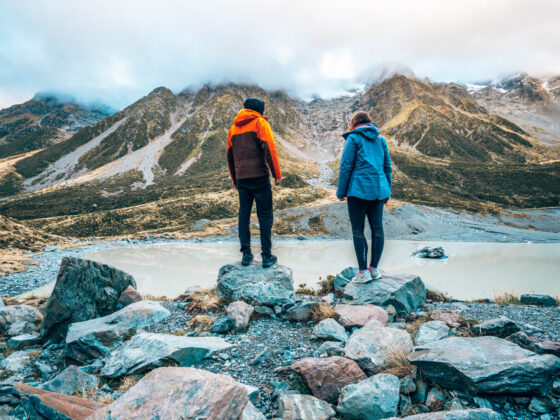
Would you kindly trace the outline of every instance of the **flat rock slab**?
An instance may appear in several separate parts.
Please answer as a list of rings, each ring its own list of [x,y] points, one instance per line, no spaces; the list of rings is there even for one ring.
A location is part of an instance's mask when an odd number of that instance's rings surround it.
[[[61,420],[65,419],[80,420],[84,420],[95,413],[98,410],[104,408],[104,404],[73,396],[48,391],[18,382],[15,387],[19,394],[28,419],[52,419]]]
[[[295,303],[295,299],[292,274],[292,270],[287,267],[279,265],[268,268],[264,268],[253,264],[245,267],[240,264],[229,264],[220,268],[217,283],[217,290],[221,298],[227,301],[232,301],[241,300],[253,305],[276,306]]]
[[[362,328],[352,333],[345,346],[345,356],[357,362],[361,368],[369,374],[375,374],[387,368],[390,357],[395,353],[406,356],[413,348],[412,340],[407,331],[389,327],[385,327],[376,320],[371,320]]]
[[[426,292],[424,284],[419,276],[409,274],[389,273],[385,273],[381,279],[363,283],[350,282],[344,289],[344,299],[346,303],[365,304],[372,304],[384,307],[391,305],[396,309],[397,313],[403,315],[411,312],[417,309],[423,302],[426,296]]]
[[[63,339],[69,324],[105,316],[117,310],[119,296],[129,286],[136,288],[136,283],[133,277],[129,274],[107,265],[79,258],[65,257],[62,261],[53,291],[48,301],[45,312],[45,316],[41,325],[41,334],[44,339],[51,338],[58,340]]]
[[[84,362],[98,358],[103,357],[129,337],[134,329],[143,328],[167,318],[171,313],[158,303],[150,301],[141,301],[129,305],[118,311],[107,316],[86,321],[70,324],[68,330],[64,355],[80,362]]]
[[[7,348],[14,350],[18,350],[26,347],[33,346],[39,344],[40,340],[40,336],[37,332],[32,334],[25,334],[12,337],[8,340],[6,344]]]
[[[28,305],[23,304],[19,305],[4,306],[0,307],[0,336],[6,333],[14,323],[23,322],[29,322],[34,323],[43,320],[43,315],[40,311],[33,307]]]
[[[108,355],[104,362],[104,366],[101,371],[101,376],[112,378],[139,373],[152,368],[161,366],[164,362],[172,359],[182,366],[189,366],[217,352],[225,350],[233,346],[220,337],[197,337],[177,336],[168,334],[140,333],[134,336],[121,347]]]
[[[344,327],[332,318],[328,318],[319,322],[313,329],[313,333],[312,337],[318,339],[339,341],[344,342],[348,339],[348,335]]]
[[[430,321],[421,325],[416,336],[415,340],[417,345],[421,346],[431,342],[439,340],[445,338],[449,335],[450,329],[446,323],[442,321]]]
[[[336,403],[341,390],[347,385],[366,379],[366,376],[355,361],[342,357],[334,356],[326,358],[304,358],[297,361],[291,365],[291,369],[302,376],[303,380],[310,389],[314,396],[330,403]]]
[[[334,306],[334,310],[339,316],[338,321],[344,328],[351,329],[355,327],[362,327],[370,320],[374,319],[384,325],[388,322],[388,314],[386,310],[379,306],[370,304],[364,305],[358,305],[338,304]]]
[[[479,335],[489,335],[504,338],[521,330],[515,322],[508,318],[504,316],[498,318],[485,321],[473,327],[474,331]]]
[[[4,358],[0,359],[0,368],[10,372],[16,373],[22,370],[32,362],[29,356],[29,351],[17,351]]]
[[[238,419],[241,415],[248,402],[247,392],[244,386],[228,376],[209,372],[204,370],[186,367],[162,367],[154,370],[145,375],[142,379],[111,404],[93,415],[87,420],[116,420],[151,419],[203,419],[207,420]]]
[[[387,420],[407,419],[410,420],[502,420],[503,416],[490,409],[482,408],[477,409],[455,410],[413,415],[401,418],[397,417],[393,417]]]
[[[425,376],[445,388],[458,390],[476,394],[480,393],[503,394],[546,394],[552,385],[553,380],[560,371],[560,359],[551,355],[540,355],[522,348],[515,344],[497,337],[487,336],[474,338],[458,337],[451,337],[430,343],[418,348],[408,356],[409,360],[420,369]]]
[[[530,305],[534,305],[546,307],[554,307],[558,306],[558,301],[553,297],[549,295],[539,294],[524,294],[520,296],[520,301],[525,304]]]
[[[45,390],[62,394],[71,395],[77,392],[86,391],[91,388],[97,386],[99,382],[99,378],[93,375],[88,374],[78,367],[74,365],[70,365],[54,378],[41,385],[41,388]]]
[[[311,395],[291,394],[280,396],[279,403],[279,413],[282,420],[299,420],[304,419],[323,420],[327,420],[336,414],[334,410],[330,404]]]

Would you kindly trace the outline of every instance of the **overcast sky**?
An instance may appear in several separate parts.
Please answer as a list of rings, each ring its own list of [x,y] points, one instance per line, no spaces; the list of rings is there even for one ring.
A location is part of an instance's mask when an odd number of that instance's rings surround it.
[[[120,109],[159,86],[164,85],[175,91],[207,82],[254,82],[266,88],[281,88],[305,98],[315,95],[332,96],[348,88],[372,81],[385,71],[412,70],[416,75],[438,81],[472,81],[492,79],[520,71],[536,75],[560,73],[560,0],[457,0],[365,1],[317,0],[244,1],[96,0],[1,0],[0,5],[0,108],[29,99],[36,91],[56,91],[74,95],[81,101],[99,101]]]

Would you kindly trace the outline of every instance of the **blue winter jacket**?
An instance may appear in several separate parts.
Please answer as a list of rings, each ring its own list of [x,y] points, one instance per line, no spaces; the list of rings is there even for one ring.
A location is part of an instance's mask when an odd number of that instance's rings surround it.
[[[355,197],[367,200],[385,200],[391,195],[392,169],[390,157],[386,141],[375,124],[369,123],[360,126],[349,132],[343,134],[346,142],[341,160],[337,193],[337,198]]]

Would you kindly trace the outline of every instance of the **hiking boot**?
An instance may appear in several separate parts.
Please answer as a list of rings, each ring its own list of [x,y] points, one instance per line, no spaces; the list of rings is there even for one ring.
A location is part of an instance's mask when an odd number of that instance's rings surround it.
[[[355,276],[352,280],[352,282],[357,283],[366,283],[373,280],[370,271],[366,269],[367,270],[358,271]]]
[[[368,271],[369,271],[373,280],[377,280],[381,278],[382,276],[381,272],[378,268],[370,267],[372,266],[368,267]]]
[[[270,267],[275,264],[276,264],[278,259],[277,258],[275,255],[271,255],[269,256],[263,256],[262,259],[262,267],[266,268]]]
[[[254,258],[254,257],[252,253],[244,253],[242,259],[241,263],[243,266],[247,266],[250,265]]]

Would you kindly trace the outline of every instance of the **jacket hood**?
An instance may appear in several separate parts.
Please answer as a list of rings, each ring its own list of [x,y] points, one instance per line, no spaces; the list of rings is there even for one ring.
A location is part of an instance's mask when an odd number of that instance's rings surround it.
[[[241,109],[237,115],[234,120],[234,124],[237,126],[242,126],[247,124],[253,120],[259,118],[264,118],[261,114],[256,111],[243,108],[245,109]]]
[[[380,132],[376,124],[372,123],[366,123],[360,125],[353,130],[344,133],[343,136],[345,139],[351,134],[358,134],[362,136],[368,140],[372,141],[376,139],[380,136]]]

